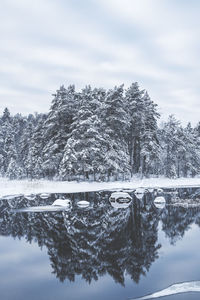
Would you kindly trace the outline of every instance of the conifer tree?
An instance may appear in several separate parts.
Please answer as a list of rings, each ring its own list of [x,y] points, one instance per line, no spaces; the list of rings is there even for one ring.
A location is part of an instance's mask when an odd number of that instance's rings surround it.
[[[101,165],[103,161],[104,152],[102,150],[103,140],[100,131],[100,121],[96,113],[98,110],[98,99],[95,99],[96,104],[94,108],[94,95],[90,86],[86,86],[82,91],[80,100],[81,106],[71,126],[71,133],[69,138],[64,149],[64,155],[60,167],[60,174],[61,178],[66,179],[70,179],[71,177],[80,175],[89,180],[89,175],[93,175],[95,179],[95,175],[101,173]]]
[[[139,89],[139,86],[137,82],[135,82],[127,89],[125,97],[127,102],[127,104],[128,112],[130,120],[130,124],[128,138],[128,144],[130,159],[131,171],[131,175],[135,174],[133,173],[138,173],[140,169],[140,164],[141,158],[140,160],[141,146],[141,136],[143,131],[144,133],[145,119],[145,113],[144,115],[145,110],[144,101],[143,99],[144,91]]]
[[[126,138],[128,134],[129,121],[129,117],[126,110],[126,101],[123,94],[124,92],[123,85],[122,85],[107,92],[105,100],[105,107],[103,117],[102,126],[104,134],[104,140],[106,141],[105,164],[108,171],[108,178],[113,175],[117,179],[118,175],[123,174],[128,174],[130,169],[129,164],[128,146],[127,143]]]
[[[141,150],[140,155],[140,166],[141,174],[146,176],[149,174],[158,174],[158,168],[160,157],[160,151],[161,151],[159,143],[158,136],[157,131],[158,133],[157,120],[160,116],[157,110],[157,105],[153,103],[153,102],[150,98],[147,92],[146,91],[143,97],[144,107],[143,126],[141,129],[140,146]]]
[[[76,113],[77,107],[77,97],[74,86],[69,86],[67,89],[63,86],[61,86],[54,96],[51,107],[44,125],[44,133],[45,145],[43,151],[43,155],[44,159],[43,168],[45,175],[51,178],[57,174],[59,166],[63,156],[63,150],[67,142],[71,124],[74,117]]]

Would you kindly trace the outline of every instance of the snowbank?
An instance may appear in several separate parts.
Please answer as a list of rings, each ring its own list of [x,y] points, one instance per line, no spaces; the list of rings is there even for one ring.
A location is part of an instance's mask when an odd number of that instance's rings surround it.
[[[0,178],[0,197],[7,195],[25,194],[52,193],[71,193],[84,192],[106,190],[129,189],[134,189],[139,187],[150,188],[156,188],[160,187],[164,188],[187,187],[200,187],[200,178],[182,178],[176,179],[158,178],[142,179],[135,178],[128,182],[119,182],[121,181],[113,182],[91,182],[93,183],[85,182],[68,182],[64,181],[60,182],[59,181],[37,180],[32,181],[24,180],[19,181],[15,180],[10,181],[10,180],[4,178]]]
[[[200,281],[193,281],[189,282],[186,282],[174,284],[167,288],[160,291],[143,297],[131,299],[134,300],[140,300],[153,299],[168,296],[182,293],[195,292],[200,292]]]

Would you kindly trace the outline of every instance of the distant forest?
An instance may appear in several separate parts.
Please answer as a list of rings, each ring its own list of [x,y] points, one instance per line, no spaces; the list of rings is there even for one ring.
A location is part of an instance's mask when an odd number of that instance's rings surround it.
[[[170,178],[194,176],[200,173],[200,122],[194,129],[189,122],[185,128],[172,114],[168,120],[159,127],[158,120],[160,116],[156,105],[145,90],[141,90],[135,81],[126,91],[123,85],[108,90],[87,86],[80,92],[76,92],[74,84],[67,87],[61,86],[54,95],[49,112],[45,114],[32,114],[25,116],[18,114],[12,116],[6,107],[0,119],[0,176],[7,177],[11,179],[38,179],[43,178],[59,180],[96,180],[100,181],[119,180],[125,180],[136,174],[142,177],[158,176],[163,175]]]

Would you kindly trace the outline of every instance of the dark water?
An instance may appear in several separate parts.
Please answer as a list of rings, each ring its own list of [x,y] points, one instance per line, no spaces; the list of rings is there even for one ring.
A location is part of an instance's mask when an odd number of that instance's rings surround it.
[[[130,299],[153,293],[166,288],[175,283],[195,281],[200,281],[200,208],[198,204],[200,197],[200,189],[183,189],[165,190],[160,194],[166,198],[166,206],[162,209],[155,208],[154,202],[156,191],[147,192],[137,200],[132,191],[133,200],[129,208],[117,209],[112,207],[108,200],[112,192],[83,193],[71,194],[51,194],[48,199],[41,199],[38,194],[34,200],[27,200],[22,196],[0,200],[0,299],[6,300],[41,299],[47,300],[64,299],[93,299],[97,300],[116,299]],[[72,207],[66,210],[51,212],[23,212],[19,210],[29,206],[51,205],[56,198],[65,197],[72,199]],[[192,292],[168,296],[162,299],[200,299],[200,293]],[[78,208],[76,204],[78,200],[86,200],[90,202],[89,208]]]

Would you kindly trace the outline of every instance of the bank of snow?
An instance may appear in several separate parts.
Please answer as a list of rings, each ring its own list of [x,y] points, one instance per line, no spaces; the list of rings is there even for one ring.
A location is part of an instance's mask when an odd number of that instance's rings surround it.
[[[200,178],[183,178],[175,179],[159,178],[155,178],[143,179],[135,178],[130,181],[126,182],[116,181],[118,182],[91,182],[93,183],[85,182],[71,182],[61,181],[36,180],[32,181],[24,180],[19,181],[15,180],[11,180],[0,178],[0,197],[7,195],[24,194],[28,194],[35,193],[33,194],[44,193],[69,193],[84,192],[105,190],[128,189],[134,189],[140,187],[151,188],[155,188],[159,187],[163,188],[188,187],[193,187],[200,186]]]

